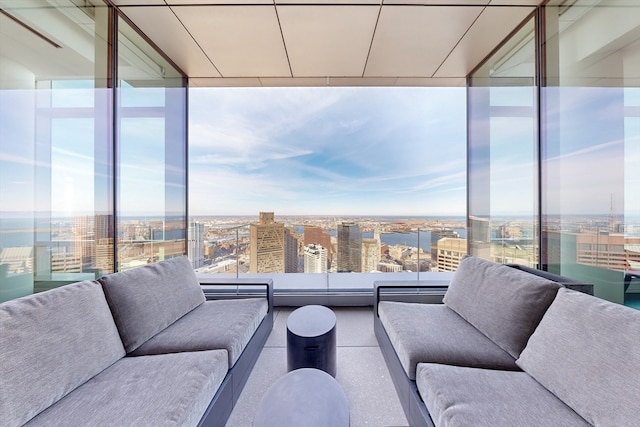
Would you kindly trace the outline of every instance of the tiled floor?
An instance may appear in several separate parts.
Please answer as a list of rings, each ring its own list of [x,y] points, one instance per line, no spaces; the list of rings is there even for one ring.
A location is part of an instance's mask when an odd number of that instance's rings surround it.
[[[372,307],[334,307],[337,319],[337,372],[336,379],[342,387],[349,402],[351,427],[400,427],[409,426],[396,393],[373,330]],[[273,330],[227,423],[226,427],[251,427],[257,405],[270,385],[287,372],[286,351],[286,325],[287,317],[295,308],[276,308]]]

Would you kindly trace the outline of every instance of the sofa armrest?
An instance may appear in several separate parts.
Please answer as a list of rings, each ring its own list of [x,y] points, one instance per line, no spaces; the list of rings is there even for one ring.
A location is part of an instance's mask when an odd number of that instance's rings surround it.
[[[273,283],[272,279],[255,279],[212,277],[209,275],[199,275],[198,279],[207,300],[247,298],[263,297],[267,299],[269,313],[273,313]]]
[[[374,281],[374,313],[378,317],[378,303],[383,300],[389,300],[402,302],[441,303],[450,281],[444,278],[439,279],[412,281]]]

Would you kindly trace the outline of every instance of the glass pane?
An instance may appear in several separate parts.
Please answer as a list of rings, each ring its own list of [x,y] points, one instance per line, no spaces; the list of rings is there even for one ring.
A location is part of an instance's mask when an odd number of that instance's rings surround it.
[[[118,148],[117,227],[118,231],[117,270],[121,271],[173,257],[186,254],[187,227],[186,220],[186,91],[184,80],[178,71],[146,43],[124,20],[120,20],[118,26],[118,127],[117,144]]]
[[[543,261],[551,271],[595,284],[595,296],[640,307],[640,290],[637,285],[640,255],[640,185],[640,112],[638,101],[640,78],[640,5],[612,4],[605,2],[577,2],[571,6],[545,7],[548,32],[546,36],[548,85],[542,93],[544,109],[543,122],[543,232]]]
[[[111,10],[100,1],[56,5],[28,2],[3,2],[0,19],[0,110],[0,302],[83,279],[93,279],[101,274],[113,271],[113,233],[111,203],[112,160],[111,153],[111,94],[108,87],[107,24]]]
[[[536,105],[534,23],[533,18],[502,47],[470,78],[469,97],[469,232],[469,253],[498,263],[513,263],[534,266],[538,263],[537,226],[537,181],[537,109]]]
[[[192,229],[202,229],[202,248],[192,252],[200,254],[197,268],[200,273],[278,274],[278,284],[288,289],[372,287],[371,272],[397,274],[403,279],[418,279],[418,272],[445,270],[452,271],[466,251],[465,187],[466,95],[464,88],[191,88],[190,93],[190,208]],[[447,259],[437,256],[438,241],[441,247],[454,247]]]

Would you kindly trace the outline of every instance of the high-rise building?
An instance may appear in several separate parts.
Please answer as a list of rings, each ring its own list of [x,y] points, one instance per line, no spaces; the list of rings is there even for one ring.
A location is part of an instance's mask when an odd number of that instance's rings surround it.
[[[293,228],[285,228],[284,231],[285,262],[285,273],[298,273],[298,253],[299,239]]]
[[[327,249],[322,246],[318,244],[310,244],[304,246],[304,273],[327,273]]]
[[[459,234],[455,230],[447,229],[442,229],[438,230],[431,230],[431,255],[432,263],[435,264],[437,263],[437,243],[440,239],[445,238],[460,238]]]
[[[273,212],[260,212],[259,217],[259,224],[250,224],[250,273],[285,273],[285,267],[284,224],[275,222]]]
[[[466,239],[456,238],[442,238],[436,243],[437,251],[437,267],[436,271],[443,272],[457,270],[459,264],[462,258],[467,252],[467,243]]]
[[[319,244],[327,250],[327,269],[331,268],[332,261],[334,252],[331,242],[331,238],[330,234],[325,232],[321,227],[317,226],[305,225],[304,228],[304,245]]]
[[[352,223],[343,223],[337,226],[337,243],[338,247],[337,256],[337,266],[338,272],[362,272],[362,235],[358,224]]]
[[[114,232],[113,215],[107,214],[103,214],[99,215],[95,215],[94,223],[95,229],[95,241],[94,245],[95,249],[94,266],[99,272],[99,274],[106,274],[114,272],[114,248],[113,244],[114,240]]]
[[[86,264],[93,265],[95,252],[94,248],[95,242],[95,231],[94,218],[96,217],[85,215],[87,216],[78,216],[74,217],[73,232],[75,241],[74,242],[74,246],[75,256],[80,257],[82,264]]]
[[[204,250],[204,224],[197,222],[191,222],[189,226],[187,242],[188,247],[187,248],[188,257],[194,269],[203,266],[205,261]]]
[[[363,238],[362,243],[362,272],[371,272],[378,271],[378,264],[380,261],[381,256],[380,247],[380,240],[374,237],[375,238]]]

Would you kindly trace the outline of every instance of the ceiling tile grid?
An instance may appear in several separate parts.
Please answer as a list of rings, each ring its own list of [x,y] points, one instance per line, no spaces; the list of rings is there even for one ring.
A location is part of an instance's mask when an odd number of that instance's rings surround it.
[[[459,0],[165,0],[117,0],[121,10],[162,50],[187,74],[193,85],[228,86],[245,85],[254,86],[384,85],[431,86],[464,84],[465,77],[509,34],[536,9],[532,5],[539,0],[465,0],[462,6]]]
[[[379,6],[277,6],[277,11],[288,56],[294,77],[314,77],[325,76],[348,77],[362,76],[374,31],[379,10]]]

